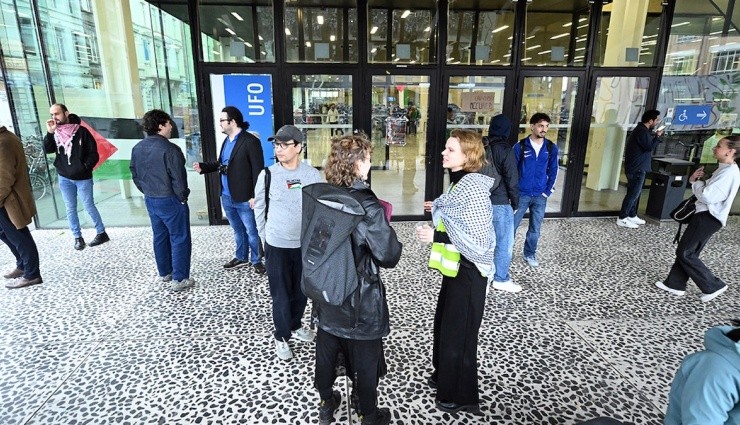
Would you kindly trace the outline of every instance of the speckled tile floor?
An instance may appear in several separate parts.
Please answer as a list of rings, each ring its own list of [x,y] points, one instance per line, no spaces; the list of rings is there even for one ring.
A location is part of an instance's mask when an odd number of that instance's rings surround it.
[[[233,240],[229,226],[194,227],[193,272],[197,287],[178,295],[152,282],[155,272],[149,228],[111,228],[111,243],[77,252],[66,230],[33,230],[41,254],[44,285],[17,290],[0,290],[0,424],[165,424],[318,424],[317,393],[313,386],[313,344],[292,343],[296,357],[288,363],[276,360],[271,339],[271,307],[266,279],[248,270],[224,271],[220,265],[232,257]],[[530,269],[521,259],[523,227],[517,237],[512,274],[525,290],[518,294],[490,292],[479,341],[479,374],[484,418],[436,411],[432,391],[424,382],[431,369],[431,325],[441,278],[425,267],[425,252],[412,241],[413,223],[393,223],[406,247],[398,268],[384,271],[391,311],[392,333],[386,340],[388,375],[381,380],[379,404],[391,408],[394,424],[571,424],[602,415],[637,424],[661,423],[672,376],[685,355],[701,348],[704,330],[740,315],[740,292],[737,271],[740,267],[740,218],[735,217],[710,243],[703,256],[711,268],[731,285],[728,291],[709,304],[699,302],[697,287],[690,285],[686,296],[677,300],[653,288],[653,282],[665,276],[673,258],[673,226],[649,224],[638,230],[616,228],[613,219],[547,220],[543,227],[538,269]],[[343,404],[335,416],[337,424],[360,423],[347,406],[349,391],[345,378],[339,378],[335,387],[343,393]],[[0,265],[10,269],[14,262],[7,247],[0,248]]]

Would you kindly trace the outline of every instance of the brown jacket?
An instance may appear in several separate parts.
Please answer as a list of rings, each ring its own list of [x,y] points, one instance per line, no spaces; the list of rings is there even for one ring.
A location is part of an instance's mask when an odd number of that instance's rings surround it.
[[[32,193],[25,155],[20,139],[2,125],[0,129],[0,208],[5,208],[10,219],[17,228],[21,229],[31,223],[33,217],[36,213],[36,207]]]

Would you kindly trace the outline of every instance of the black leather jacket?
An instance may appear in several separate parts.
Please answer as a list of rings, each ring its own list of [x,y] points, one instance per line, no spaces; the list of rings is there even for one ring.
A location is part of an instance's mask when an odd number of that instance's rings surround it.
[[[357,181],[347,189],[354,198],[358,200],[365,210],[365,215],[352,234],[353,250],[360,280],[357,290],[340,306],[332,306],[314,302],[314,318],[321,329],[333,335],[343,338],[359,340],[374,340],[388,335],[390,331],[388,306],[384,286],[379,273],[379,267],[394,268],[400,259],[402,246],[395,232],[386,221],[384,209],[379,203],[376,196],[364,183]]]

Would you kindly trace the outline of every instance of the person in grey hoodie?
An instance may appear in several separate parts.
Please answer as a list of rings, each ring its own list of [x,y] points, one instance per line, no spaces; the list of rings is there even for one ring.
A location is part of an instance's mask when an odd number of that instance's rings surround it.
[[[287,342],[293,337],[304,342],[313,341],[314,335],[312,331],[302,328],[301,322],[307,303],[307,298],[301,290],[302,259],[300,246],[302,207],[302,187],[322,180],[319,171],[301,161],[304,137],[302,132],[293,125],[287,125],[280,128],[276,134],[268,139],[273,142],[274,150],[278,162],[268,168],[269,174],[269,188],[266,188],[266,170],[261,171],[256,182],[254,208],[258,234],[264,246],[268,279],[273,306],[272,306],[276,355],[283,360],[289,360],[294,356]]]
[[[669,395],[669,403],[665,418],[665,425],[697,424],[706,425],[740,424],[740,320],[734,320],[734,326],[720,326],[709,329],[706,333],[704,339],[705,350],[688,355],[683,361],[674,378]]]
[[[496,244],[494,255],[495,274],[491,286],[495,289],[511,292],[521,292],[521,286],[513,282],[509,270],[512,257],[514,241],[514,213],[519,203],[519,178],[516,159],[511,145],[508,140],[513,126],[511,120],[502,113],[493,117],[489,126],[488,135],[488,142],[492,156],[491,161],[501,178],[501,182],[491,193],[490,199],[493,206],[493,225],[496,235]]]

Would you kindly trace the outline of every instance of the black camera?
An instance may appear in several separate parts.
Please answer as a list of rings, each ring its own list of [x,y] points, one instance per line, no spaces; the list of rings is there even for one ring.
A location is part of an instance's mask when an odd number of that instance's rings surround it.
[[[218,170],[218,172],[222,175],[227,175],[228,173],[228,165],[219,165]]]

